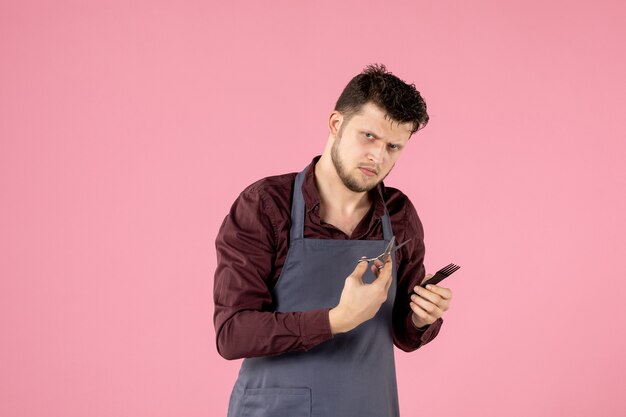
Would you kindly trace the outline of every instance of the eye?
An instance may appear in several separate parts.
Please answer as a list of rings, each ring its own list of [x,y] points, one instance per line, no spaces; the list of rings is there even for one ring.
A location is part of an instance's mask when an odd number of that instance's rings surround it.
[[[399,145],[395,144],[389,144],[388,147],[392,150],[399,150],[401,147]]]
[[[365,137],[369,139],[373,139],[376,138],[372,135],[374,134],[368,133],[366,131],[365,136]]]

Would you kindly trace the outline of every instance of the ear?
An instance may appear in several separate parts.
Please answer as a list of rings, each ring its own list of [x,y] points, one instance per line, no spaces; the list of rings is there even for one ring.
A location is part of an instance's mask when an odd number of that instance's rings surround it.
[[[343,115],[339,112],[338,111],[334,111],[330,114],[329,119],[329,133],[334,137],[336,137],[339,130],[340,129],[344,119]]]

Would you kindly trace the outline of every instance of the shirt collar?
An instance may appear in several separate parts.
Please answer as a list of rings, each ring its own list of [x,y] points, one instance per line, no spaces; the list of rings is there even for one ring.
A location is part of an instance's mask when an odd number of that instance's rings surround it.
[[[305,176],[302,186],[302,192],[306,207],[307,212],[313,212],[317,218],[319,215],[319,210],[320,198],[316,183],[315,171],[314,167],[321,157],[320,155],[314,157],[309,165],[306,169]],[[381,181],[376,187],[369,192],[370,197],[373,203],[373,220],[377,220],[383,217],[385,213],[385,206],[383,197],[385,190],[384,183]]]

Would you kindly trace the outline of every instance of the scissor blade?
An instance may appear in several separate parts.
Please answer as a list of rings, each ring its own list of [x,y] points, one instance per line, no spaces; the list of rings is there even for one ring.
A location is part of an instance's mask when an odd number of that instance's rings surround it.
[[[381,262],[382,260],[383,264],[385,263],[387,259],[393,251],[395,244],[395,236],[393,236],[385,250],[382,257],[381,258]]]
[[[412,239],[409,239],[405,241],[401,244],[397,246],[395,244],[395,235],[392,239],[392,240],[381,257],[380,259],[383,263],[384,264],[390,255],[395,252],[410,241]]]
[[[393,252],[395,252],[403,246],[407,244],[411,239],[409,239],[403,242],[403,243],[399,245],[394,247],[392,251]]]

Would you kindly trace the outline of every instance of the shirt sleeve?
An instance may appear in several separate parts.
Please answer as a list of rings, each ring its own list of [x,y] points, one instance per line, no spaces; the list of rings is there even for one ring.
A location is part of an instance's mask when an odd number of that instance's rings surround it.
[[[424,258],[425,254],[424,235],[422,224],[412,203],[407,197],[404,207],[404,225],[403,229],[405,233],[403,241],[412,240],[400,250],[402,259],[398,266],[397,277],[397,289],[393,312],[393,336],[394,344],[400,349],[407,352],[413,351],[433,340],[438,334],[443,322],[441,317],[430,325],[419,328],[415,327],[412,318],[412,311],[409,305],[411,296],[413,292],[413,288],[421,283],[425,275]]]
[[[216,240],[217,265],[214,280],[214,301],[215,305],[214,320],[217,350],[225,359],[275,355],[291,351],[305,351],[332,337],[327,309],[299,312],[274,312],[271,279],[276,258],[276,219],[272,219],[278,212],[256,187],[250,186],[237,199],[220,227]]]

